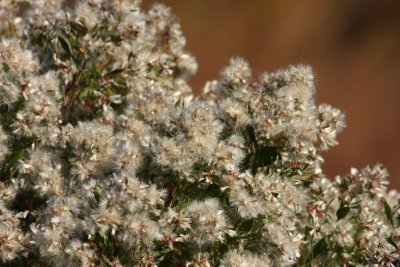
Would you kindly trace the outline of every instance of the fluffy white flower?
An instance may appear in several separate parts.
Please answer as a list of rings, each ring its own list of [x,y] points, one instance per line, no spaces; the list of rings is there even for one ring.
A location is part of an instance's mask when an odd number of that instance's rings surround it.
[[[40,263],[51,266],[218,266],[360,265],[393,266],[398,263],[400,211],[398,192],[387,193],[387,171],[379,165],[362,169],[352,169],[349,175],[331,181],[323,175],[321,151],[337,144],[337,135],[345,125],[343,112],[326,104],[316,105],[313,72],[309,66],[299,65],[262,75],[258,81],[252,81],[249,63],[240,58],[232,58],[220,74],[220,80],[207,82],[200,97],[195,96],[186,79],[197,70],[197,62],[185,49],[185,39],[178,21],[164,5],[156,4],[147,11],[140,10],[140,0],[36,1],[2,0],[0,4],[0,32],[11,36],[0,45],[0,265]]]
[[[241,252],[234,250],[230,250],[232,251],[228,251],[221,261],[221,267],[261,267],[272,266],[270,262],[266,256],[262,257],[258,255],[253,254],[247,251],[243,251]]]
[[[185,208],[185,212],[191,220],[191,226],[192,230],[190,234],[189,241],[192,240],[200,246],[218,241],[222,241],[224,238],[224,233],[228,226],[224,211],[220,205],[217,199],[211,198],[203,201],[195,201]]]

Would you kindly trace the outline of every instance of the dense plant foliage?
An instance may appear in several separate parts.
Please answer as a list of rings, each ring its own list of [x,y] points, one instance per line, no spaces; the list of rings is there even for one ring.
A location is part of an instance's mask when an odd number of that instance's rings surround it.
[[[360,170],[352,169],[349,175],[330,181],[323,173],[321,152],[337,144],[336,135],[344,128],[344,114],[329,105],[315,103],[314,79],[310,66],[298,65],[272,73],[267,73],[252,81],[250,66],[243,59],[233,58],[221,72],[219,80],[207,82],[200,96],[193,94],[186,80],[197,68],[195,59],[184,50],[185,42],[180,26],[167,8],[157,4],[146,12],[140,10],[139,2],[126,0],[60,1],[30,1],[2,0],[0,4],[0,151],[0,261],[2,266],[309,266],[357,266],[362,265],[399,266],[400,205],[398,192],[387,192],[387,171],[378,165]]]

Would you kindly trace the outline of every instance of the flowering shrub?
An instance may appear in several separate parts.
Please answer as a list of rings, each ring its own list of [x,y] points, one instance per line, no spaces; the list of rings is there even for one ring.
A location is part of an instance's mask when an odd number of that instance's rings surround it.
[[[178,23],[165,6],[155,4],[147,13],[140,10],[138,1],[34,1],[2,0],[0,4],[0,112],[0,260],[2,266],[321,266],[399,265],[400,223],[399,193],[387,191],[387,172],[379,165],[360,170],[352,169],[349,175],[331,181],[323,175],[321,152],[337,144],[336,135],[344,128],[344,114],[329,105],[316,105],[314,99],[314,80],[311,67],[300,65],[263,75],[256,81],[252,79],[249,64],[241,58],[233,58],[221,73],[218,81],[207,82],[200,96],[193,94],[186,80],[197,68],[195,59],[184,50],[185,41]]]

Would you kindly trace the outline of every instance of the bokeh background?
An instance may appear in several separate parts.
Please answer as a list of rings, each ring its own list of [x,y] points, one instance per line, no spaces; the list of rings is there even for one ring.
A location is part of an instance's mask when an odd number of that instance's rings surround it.
[[[400,190],[400,16],[400,0],[304,0],[300,1],[286,0],[158,0],[171,7],[173,12],[180,20],[187,42],[187,49],[197,58],[199,65],[198,73],[190,79],[190,83],[197,93],[207,80],[216,79],[219,72],[233,55],[242,56],[250,62],[255,77],[265,71],[271,71],[298,63],[310,64],[314,68],[317,82],[317,103],[328,103],[346,112],[347,127],[339,138],[340,144],[324,154],[325,159],[324,170],[330,178],[348,173],[351,167],[362,167],[380,162],[386,166],[390,174],[391,187]],[[150,7],[155,1],[143,0],[144,9]]]

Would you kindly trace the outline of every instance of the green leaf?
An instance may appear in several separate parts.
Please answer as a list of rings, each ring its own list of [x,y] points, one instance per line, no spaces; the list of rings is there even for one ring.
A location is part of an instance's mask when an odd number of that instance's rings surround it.
[[[7,104],[0,104],[0,115],[2,115],[6,113],[7,113],[9,108]]]
[[[69,56],[71,56],[72,55],[70,47],[67,41],[60,35],[58,35],[58,39],[60,43],[60,44],[67,54]]]
[[[3,62],[2,63],[3,67],[3,70],[6,74],[10,69],[10,68],[7,63]]]
[[[192,167],[193,171],[199,171],[197,172],[203,171],[206,167],[207,169],[208,163],[204,161],[197,161],[199,162],[195,162]]]
[[[110,38],[111,42],[115,43],[113,44],[118,44],[122,41],[122,37],[119,35],[111,35]]]
[[[392,210],[390,206],[384,198],[382,198],[382,201],[384,205],[384,208],[387,219],[389,223],[389,224],[393,226],[393,214]]]
[[[221,192],[220,190],[220,186],[216,184],[210,184],[205,191],[206,195],[206,197],[217,197],[219,196]]]
[[[398,250],[400,250],[400,249],[393,239],[391,238],[393,237],[388,237],[387,240],[390,244]]]
[[[78,37],[82,37],[87,34],[88,30],[83,24],[77,23],[72,22],[70,25],[71,29],[71,31],[74,35]]]
[[[250,148],[254,149],[254,150],[258,148],[258,144],[256,139],[255,132],[254,128],[251,126],[249,125],[245,127],[243,131],[243,134]]]
[[[253,161],[254,161],[254,157],[253,154],[249,153],[244,157],[244,158],[240,164],[239,165],[239,169],[241,173],[247,171],[250,166]]]
[[[350,208],[346,206],[342,206],[337,210],[336,214],[337,218],[338,221],[344,218],[345,217],[346,217],[350,210]]]
[[[252,219],[248,219],[250,220],[245,220],[241,222],[237,228],[237,232],[241,235],[245,234],[250,232],[253,227],[254,223],[254,220]]]
[[[310,263],[318,256],[322,254],[325,254],[327,250],[326,237],[327,236],[323,236],[313,247],[312,250],[309,255],[307,261],[309,263]]]
[[[119,68],[115,69],[107,73],[106,76],[113,76],[121,73],[126,69],[124,68]]]
[[[278,149],[279,151],[279,147],[275,146],[268,146],[264,147],[261,147],[261,148],[257,150],[257,154],[256,155],[257,159],[258,167],[261,167],[268,166],[275,162],[276,158],[277,159],[279,155]]]
[[[107,232],[105,237],[102,236],[98,233],[95,234],[94,241],[102,254],[108,257],[113,257],[116,252],[117,248],[115,246],[115,239],[111,232]]]
[[[21,149],[15,153],[10,157],[7,159],[6,164],[9,166],[11,166],[15,164],[21,159],[24,154],[25,150],[23,149]]]

